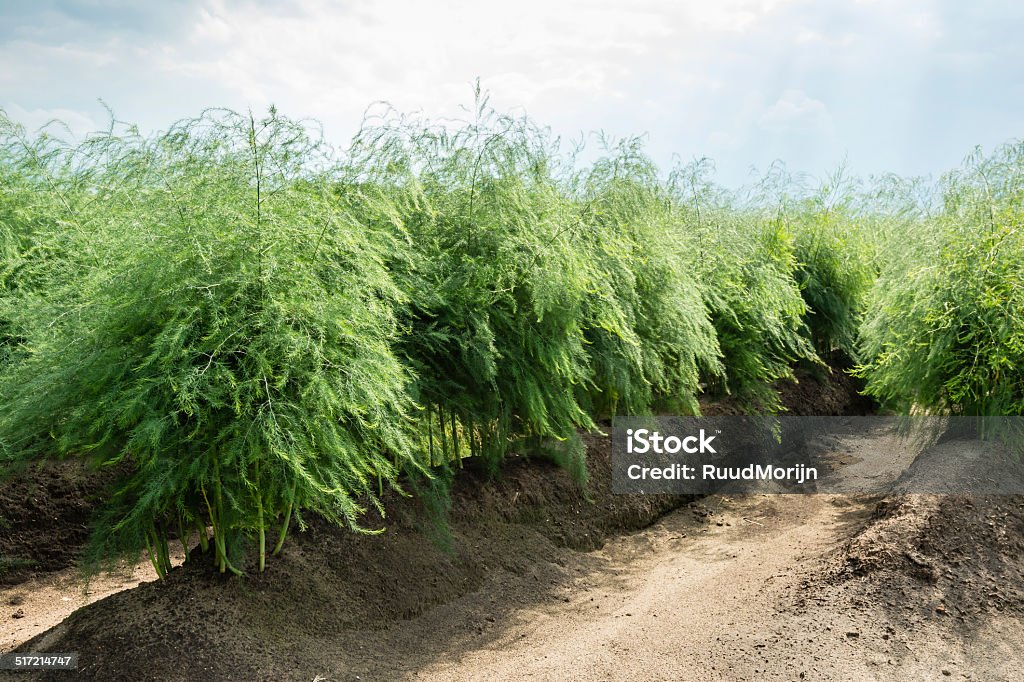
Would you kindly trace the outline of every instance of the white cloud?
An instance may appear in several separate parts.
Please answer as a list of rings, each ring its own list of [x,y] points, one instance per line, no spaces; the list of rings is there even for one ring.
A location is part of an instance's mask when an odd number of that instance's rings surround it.
[[[729,150],[734,150],[739,149],[742,145],[743,141],[738,135],[722,131],[714,131],[708,136],[707,143],[712,151]]]
[[[189,41],[151,53],[161,72],[221,83],[248,102],[260,105],[273,101],[321,118],[341,118],[350,123],[372,101],[386,99],[401,109],[421,109],[432,115],[451,115],[468,94],[468,84],[480,75],[500,106],[531,106],[542,99],[571,103],[620,99],[631,80],[650,75],[652,66],[672,69],[673,78],[689,86],[700,79],[700,65],[709,58],[705,49],[710,36],[744,34],[791,0],[725,0],[719,3],[646,1],[631,3],[585,0],[524,0],[516,5],[461,1],[444,6],[410,0],[389,3],[357,2],[342,7],[324,0],[298,0],[282,10],[243,11],[221,0],[208,0],[196,14]]]
[[[823,131],[831,128],[831,119],[826,105],[821,101],[811,97],[801,90],[790,89],[783,92],[778,100],[766,108],[757,121],[758,126],[770,132],[780,133],[797,130],[806,131]]]
[[[717,2],[646,0],[624,3],[617,0],[523,0],[515,6],[497,2],[458,0],[441,5],[413,0],[336,2],[313,0],[251,4],[221,0],[201,0],[176,16],[180,22],[162,36],[128,39],[102,25],[89,32],[73,21],[64,38],[48,44],[0,43],[0,61],[21,64],[23,70],[0,73],[0,84],[13,93],[58,74],[89,70],[79,89],[106,98],[121,112],[120,97],[131,72],[144,90],[158,88],[149,98],[154,102],[169,100],[167,92],[178,92],[170,108],[179,116],[213,104],[260,110],[274,102],[287,114],[321,119],[334,139],[344,141],[371,102],[385,100],[402,110],[421,110],[432,116],[456,116],[469,97],[469,85],[479,76],[499,108],[524,107],[538,118],[580,120],[581,128],[615,126],[615,121],[596,121],[600,109],[637,99],[655,99],[662,104],[639,108],[648,119],[668,110],[676,93],[725,92],[724,80],[710,75],[722,40],[742,40],[798,0],[721,0]],[[181,111],[187,101],[205,99],[202,93],[218,93],[215,99],[188,105],[192,111]],[[654,93],[636,93],[638,84],[653,80]],[[142,122],[144,128],[162,127],[171,121]],[[629,123],[621,132],[644,132]],[[105,89],[118,80],[117,93]],[[593,123],[584,119],[593,110]]]
[[[913,14],[908,17],[910,26],[920,35],[927,39],[937,40],[943,37],[944,31],[940,20],[933,12],[921,11]]]

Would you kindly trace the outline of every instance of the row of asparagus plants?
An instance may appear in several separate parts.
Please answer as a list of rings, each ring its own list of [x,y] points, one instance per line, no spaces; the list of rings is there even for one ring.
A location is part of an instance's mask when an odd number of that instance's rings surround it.
[[[475,456],[493,471],[513,451],[551,457],[583,480],[585,467],[579,432],[612,415],[665,411],[696,415],[701,397],[729,396],[748,409],[779,411],[774,383],[837,349],[859,359],[870,392],[886,402],[954,411],[1020,410],[1021,333],[1019,146],[945,179],[943,206],[918,200],[912,188],[888,180],[866,189],[839,176],[811,189],[775,170],[749,192],[732,194],[714,184],[710,165],[699,161],[663,175],[636,140],[602,141],[587,164],[528,118],[495,113],[481,96],[465,122],[436,122],[384,109],[372,115],[345,151],[331,149],[310,122],[213,110],[149,136],[121,123],[72,143],[51,128],[32,135],[0,115],[0,451],[7,472],[49,457],[78,457],[119,472],[117,488],[97,519],[91,556],[107,560],[147,550],[160,576],[170,570],[168,538],[195,539],[222,572],[240,573],[249,546],[259,571],[308,512],[359,530],[367,508],[382,510],[384,490]]]

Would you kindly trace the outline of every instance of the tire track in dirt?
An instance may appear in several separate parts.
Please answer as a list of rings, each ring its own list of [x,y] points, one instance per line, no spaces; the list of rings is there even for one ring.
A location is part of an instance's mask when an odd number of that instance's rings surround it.
[[[706,504],[714,509],[711,524],[694,519],[694,508],[679,510],[643,532],[613,540],[596,554],[605,567],[575,580],[564,601],[518,611],[499,636],[491,634],[477,648],[472,641],[462,642],[459,650],[439,653],[431,664],[406,675],[406,679],[439,681],[458,680],[878,680],[1019,679],[1024,643],[1022,624],[1014,615],[995,615],[972,634],[954,630],[937,618],[911,630],[898,629],[882,606],[818,581],[840,546],[864,528],[874,509],[876,498],[833,495],[710,497]]]
[[[564,679],[593,680],[624,679],[664,680],[729,678],[746,673],[737,665],[747,646],[754,652],[790,635],[772,623],[776,618],[775,605],[802,580],[816,560],[860,528],[871,512],[871,505],[825,495],[713,497],[707,503],[716,508],[710,526],[695,520],[692,508],[675,512],[644,532],[616,539],[598,553],[606,568],[576,581],[568,601],[520,611],[502,636],[489,642],[486,648],[455,654],[409,677],[420,680]],[[750,679],[764,672],[750,656]]]

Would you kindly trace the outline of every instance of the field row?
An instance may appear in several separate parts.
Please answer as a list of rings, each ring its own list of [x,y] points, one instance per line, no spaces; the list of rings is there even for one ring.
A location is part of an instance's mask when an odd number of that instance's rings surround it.
[[[379,505],[384,486],[436,487],[468,455],[496,468],[512,449],[552,458],[585,479],[579,431],[610,415],[667,411],[696,414],[700,395],[729,396],[747,409],[774,413],[781,407],[771,383],[838,350],[855,360],[871,394],[892,409],[979,414],[1021,414],[1024,408],[1024,144],[1009,144],[932,184],[889,177],[862,184],[838,175],[813,188],[775,168],[755,187],[732,193],[714,184],[711,165],[700,161],[664,172],[651,164],[638,140],[602,141],[584,160],[530,120],[498,114],[481,98],[469,121],[434,123],[388,110],[372,116],[344,152],[333,151],[305,122],[212,110],[151,137],[123,124],[71,143],[50,131],[30,135],[0,114],[0,446],[5,470],[55,455],[83,457],[124,474],[97,527],[92,556],[108,559],[147,549],[160,574],[169,568],[167,537],[197,537],[222,571],[234,570],[246,547],[256,547],[260,571],[305,511],[357,528],[366,506]]]

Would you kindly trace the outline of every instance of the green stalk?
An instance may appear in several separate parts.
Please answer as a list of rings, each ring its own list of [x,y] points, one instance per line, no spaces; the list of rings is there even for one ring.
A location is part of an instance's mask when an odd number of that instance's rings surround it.
[[[213,531],[213,537],[215,553],[214,561],[220,572],[223,573],[226,567],[223,548],[224,544],[223,535],[223,529],[221,528],[216,515],[205,491],[205,486],[201,486],[201,490],[205,501],[210,518]],[[217,480],[219,489],[219,477]],[[206,535],[204,531],[201,535]]]
[[[459,447],[456,416],[454,412],[452,412],[451,417],[452,441],[454,454],[457,460],[459,470],[463,468],[462,456]]]
[[[197,523],[197,533],[201,552],[205,554],[208,550],[208,541],[207,534],[205,526]]]
[[[219,466],[215,459],[215,504],[218,516],[218,522],[215,527],[215,538],[220,555],[220,572],[224,573],[228,562],[226,552],[226,530],[221,516],[223,507],[222,502],[222,487],[219,475]]]
[[[207,532],[205,524],[204,525],[200,519],[197,519],[196,524],[196,528],[202,553],[207,553],[209,548]]]
[[[259,572],[262,573],[265,571],[266,556],[266,539],[263,508],[261,496],[257,496],[257,502],[259,541]]]
[[[479,453],[476,439],[476,435],[473,421],[470,419],[466,427],[467,435],[469,440],[470,454],[471,457],[477,457]]]
[[[183,522],[180,513],[177,517],[177,523],[179,534],[179,538],[182,544],[184,556],[184,561],[187,563],[190,557],[189,546],[189,537],[191,534],[191,528],[186,526]]]
[[[172,568],[170,560],[169,544],[166,532],[163,532],[158,535],[159,548],[161,561],[165,575],[170,572],[171,568]]]
[[[278,540],[271,554],[276,556],[282,549],[288,530],[292,513],[297,484],[297,480],[295,480],[291,489],[287,508],[284,521],[279,536]]]
[[[146,537],[146,546],[149,559],[154,568],[158,578],[162,579],[163,577],[160,566],[155,556],[149,532],[147,530]]]
[[[435,465],[434,446],[432,411],[431,413],[430,402],[427,406],[428,442],[429,462],[431,467]]]
[[[225,540],[222,533],[218,534],[215,534],[215,539],[219,560],[219,572],[224,573],[227,565],[227,561]]]
[[[258,530],[259,564],[259,573],[265,572],[266,556],[266,536],[264,518],[264,509],[262,499],[262,490],[259,461],[257,461],[255,467],[256,489],[257,518]]]
[[[445,416],[443,407],[439,405],[438,407],[439,415],[439,423],[441,431],[442,450],[444,458],[446,464],[450,461],[447,435],[445,421]]]
[[[219,555],[219,570],[222,574],[227,569],[239,577],[246,575],[234,566],[227,557],[226,550],[226,541],[223,532],[215,536],[215,540]]]
[[[239,577],[244,577],[245,573],[237,568],[227,559],[225,554],[222,558],[223,564],[221,565],[225,567],[229,570],[235,575]],[[223,573],[223,567],[222,570]]]

